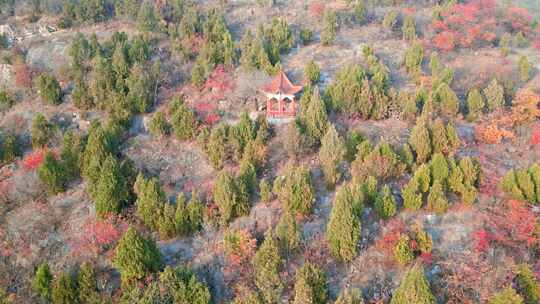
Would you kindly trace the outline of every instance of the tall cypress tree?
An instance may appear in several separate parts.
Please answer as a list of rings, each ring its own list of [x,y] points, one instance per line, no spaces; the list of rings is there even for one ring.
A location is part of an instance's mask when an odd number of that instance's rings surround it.
[[[327,281],[325,273],[316,266],[306,261],[305,264],[297,271],[294,292],[295,293],[293,304],[326,304],[328,297],[328,292]]]
[[[145,238],[140,234],[133,227],[129,227],[120,240],[117,246],[113,263],[118,269],[121,275],[122,283],[128,286],[135,281],[145,278],[150,273],[158,271],[163,266],[162,256],[157,246],[153,240]]]
[[[327,186],[332,189],[339,180],[341,176],[339,169],[339,164],[343,161],[345,154],[345,147],[343,141],[337,132],[333,124],[329,123],[329,127],[321,141],[321,147],[319,153],[319,157]]]
[[[332,209],[327,227],[326,235],[329,243],[330,249],[333,255],[343,261],[348,262],[352,260],[357,254],[357,246],[360,239],[361,225],[359,215],[354,208],[354,203],[352,194],[347,186],[342,186],[337,193]]]
[[[265,239],[261,246],[258,250],[253,259],[255,283],[266,303],[279,303],[283,287],[282,279],[279,274],[283,265],[282,257],[280,255],[277,241],[271,230],[269,230],[266,235]]]
[[[77,289],[75,283],[72,278],[71,274],[64,272],[55,280],[52,289],[52,303],[57,304],[70,304],[77,303],[78,298],[77,293]]]
[[[50,301],[51,297],[51,285],[53,280],[53,276],[47,263],[43,263],[38,266],[33,283],[33,287],[39,297],[44,301]]]
[[[430,289],[429,282],[426,280],[422,266],[416,265],[407,271],[399,286],[395,291],[389,304],[435,304],[436,301]]]
[[[432,152],[431,142],[430,137],[429,131],[427,127],[424,119],[419,119],[416,124],[413,128],[409,139],[409,143],[414,151],[416,155],[416,160],[418,164],[422,164],[429,160]]]
[[[95,271],[90,263],[86,262],[81,265],[77,277],[77,282],[79,297],[79,304],[96,304],[100,303]]]
[[[303,123],[305,128],[305,133],[312,143],[318,143],[325,133],[328,127],[328,119],[325,105],[320,95],[318,87],[315,87],[313,94],[310,101],[305,110],[301,109],[304,119]]]
[[[122,173],[117,159],[110,154],[105,160],[102,166],[100,175],[97,184],[95,196],[96,213],[99,217],[103,217],[110,213],[119,213],[121,209],[126,202],[129,196],[129,191],[127,187],[126,181]]]

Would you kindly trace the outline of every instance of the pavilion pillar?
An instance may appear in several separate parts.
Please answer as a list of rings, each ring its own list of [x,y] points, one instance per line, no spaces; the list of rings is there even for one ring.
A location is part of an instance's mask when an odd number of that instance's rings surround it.
[[[278,107],[279,115],[281,116],[283,113],[282,103],[282,99],[281,96],[278,100]]]

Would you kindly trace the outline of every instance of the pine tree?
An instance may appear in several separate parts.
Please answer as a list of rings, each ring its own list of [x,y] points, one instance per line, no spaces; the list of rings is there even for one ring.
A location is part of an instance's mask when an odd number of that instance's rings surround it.
[[[261,201],[266,203],[271,201],[273,195],[270,183],[265,179],[262,179],[259,184],[260,194]]]
[[[227,137],[228,130],[227,125],[222,124],[217,126],[212,129],[207,142],[204,149],[211,164],[215,169],[221,169],[225,160],[226,156],[226,151]]]
[[[425,277],[422,266],[416,265],[407,271],[399,286],[395,291],[389,304],[435,304],[436,301],[430,289],[429,283]]]
[[[313,59],[305,65],[304,70],[304,78],[309,84],[314,85],[318,83],[320,79],[321,73],[320,68]]]
[[[33,287],[39,297],[45,302],[51,301],[51,285],[53,280],[53,276],[47,263],[43,263],[38,266],[36,271],[33,283]]]
[[[303,114],[304,118],[303,122],[305,127],[305,131],[307,136],[312,142],[316,143],[323,137],[327,130],[328,126],[328,119],[326,109],[323,101],[320,96],[318,87],[315,87],[313,94],[308,105]]]
[[[177,97],[173,99],[172,104],[170,109],[171,115],[171,123],[173,132],[176,137],[181,140],[191,139],[195,134],[197,126],[198,125],[194,111],[192,110],[184,103],[183,98]]]
[[[397,210],[396,203],[395,199],[388,185],[385,185],[377,196],[375,200],[375,204],[374,205],[380,217],[386,220],[394,216]]]
[[[65,167],[57,160],[52,152],[47,152],[42,163],[38,169],[38,175],[41,181],[45,186],[49,194],[54,195],[61,192],[65,191],[67,182],[67,176],[65,171]]]
[[[337,258],[345,262],[350,262],[357,254],[357,246],[360,238],[361,226],[359,215],[354,210],[352,194],[347,186],[342,186],[337,193],[331,212],[326,234],[331,252]]]
[[[55,77],[46,73],[42,73],[37,79],[37,85],[40,96],[45,104],[54,105],[59,105],[62,101],[62,95],[61,88],[58,82]]]
[[[431,126],[431,137],[432,141],[433,153],[447,153],[449,150],[449,141],[447,136],[447,132],[445,126],[443,122],[440,118],[437,118]]]
[[[477,119],[481,114],[485,105],[484,100],[478,89],[474,88],[469,92],[467,100],[467,107],[468,111],[467,118],[469,121],[473,121]]]
[[[419,165],[428,161],[430,157],[432,152],[431,143],[429,132],[425,122],[422,118],[416,122],[418,123],[413,127],[409,140],[409,143],[414,151],[416,155],[416,161]]]
[[[414,254],[409,244],[410,240],[408,236],[404,234],[400,236],[399,240],[394,249],[394,257],[398,264],[402,266],[404,266],[408,264],[414,260]]]
[[[95,272],[91,264],[86,262],[81,265],[77,277],[78,296],[80,304],[96,304],[100,303],[100,298],[99,296]]]
[[[397,24],[399,15],[400,15],[398,11],[394,10],[389,10],[385,15],[383,21],[383,27],[390,31],[393,31]]]
[[[487,304],[523,304],[523,298],[519,295],[516,292],[512,287],[508,287],[497,293],[492,297],[490,299]]]
[[[504,105],[505,102],[504,97],[504,88],[499,84],[495,78],[494,78],[490,83],[484,90],[483,92],[486,97],[488,110],[493,111],[501,109]]]
[[[434,93],[435,100],[439,103],[442,113],[449,117],[455,117],[459,110],[459,100],[457,96],[454,91],[450,88],[448,84],[442,83],[437,89]]]
[[[144,224],[153,229],[157,229],[159,223],[161,219],[162,210],[167,202],[166,196],[160,185],[158,180],[155,178],[145,179],[140,172],[137,177],[136,186],[137,202],[136,200],[137,214]]]
[[[336,301],[335,304],[364,304],[364,302],[361,291],[359,289],[353,288],[351,289],[346,289],[341,292]]]
[[[516,170],[515,173],[517,183],[525,199],[530,202],[535,202],[536,200],[535,190],[535,186],[531,176],[527,170],[528,169],[522,169],[520,170]]]
[[[416,21],[414,16],[412,15],[406,15],[404,19],[402,29],[403,35],[403,39],[406,40],[412,41],[412,40],[416,39]]]
[[[32,121],[31,132],[31,136],[32,146],[34,149],[43,147],[47,145],[52,138],[54,134],[54,126],[39,112]]]
[[[105,160],[102,166],[100,175],[96,185],[96,192],[94,196],[95,205],[97,215],[102,218],[106,216],[109,213],[119,213],[121,209],[126,202],[129,196],[129,192],[125,178],[122,174],[120,166],[117,159],[110,154]]]
[[[523,298],[525,304],[534,304],[540,302],[540,290],[538,286],[538,283],[534,275],[529,266],[525,264],[518,265],[517,274],[515,280],[517,286],[517,290]]]
[[[521,56],[518,61],[520,77],[521,81],[524,82],[528,81],[530,78],[530,72],[531,66],[526,56]]]
[[[401,193],[403,200],[403,204],[406,209],[411,210],[419,210],[421,207],[423,202],[422,199],[422,195],[418,193],[418,187],[417,183],[413,180],[412,180],[404,186]]]
[[[243,209],[240,205],[240,195],[235,181],[233,177],[224,169],[218,176],[216,183],[214,187],[213,194],[214,201],[218,207],[222,224],[226,224],[227,223],[237,216],[242,215],[238,212]]]
[[[203,216],[204,206],[202,202],[200,201],[198,193],[194,190],[191,194],[191,198],[187,204],[186,209],[188,215],[189,223],[189,231],[194,232],[198,231],[202,228],[203,222]]]
[[[427,201],[427,207],[429,210],[438,214],[442,214],[445,213],[448,206],[448,203],[442,186],[440,180],[435,180],[430,190]]]
[[[143,279],[150,273],[158,271],[163,266],[162,256],[157,246],[153,240],[145,238],[140,234],[133,227],[129,227],[120,240],[116,248],[115,256],[113,262],[115,266],[119,270],[124,286],[130,286],[134,281]]]
[[[430,168],[427,164],[423,164],[418,167],[416,171],[414,172],[413,179],[417,186],[418,190],[422,193],[427,193],[431,184],[431,173]]]
[[[305,262],[303,266],[297,271],[294,292],[295,293],[293,304],[325,304],[328,297],[326,274],[314,265],[309,262]]]
[[[364,2],[364,0],[359,0],[361,1],[356,1],[354,8],[354,14],[356,21],[359,25],[363,25],[366,21],[366,6]]]
[[[461,141],[455,128],[452,122],[449,122],[446,127],[447,138],[449,144],[450,152],[454,152],[460,147],[461,143]]]
[[[325,46],[331,45],[334,41],[336,37],[338,27],[338,23],[336,13],[333,11],[329,9],[328,8],[325,12],[324,17],[324,21],[323,30],[321,34],[321,43]]]
[[[300,249],[300,247],[302,244],[302,234],[298,225],[296,221],[295,216],[288,212],[283,212],[280,219],[276,227],[276,235],[279,245],[280,250],[283,256],[288,259],[292,253]]]
[[[96,192],[97,184],[100,177],[102,165],[109,154],[115,154],[115,144],[112,136],[102,127],[99,124],[93,123],[89,132],[87,142],[85,146],[81,164],[82,170],[82,174],[88,184],[87,188],[90,194],[94,196]]]
[[[62,147],[60,153],[60,157],[65,171],[65,175],[68,181],[75,178],[79,176],[80,172],[80,167],[81,155],[83,150],[83,146],[82,141],[80,136],[75,136],[71,130],[69,130],[64,134]]]
[[[502,187],[505,192],[511,195],[514,199],[523,200],[525,199],[524,195],[519,187],[517,183],[515,171],[513,169],[509,171],[508,171],[506,175],[503,178],[501,182]]]
[[[52,289],[52,303],[57,304],[70,304],[77,303],[78,298],[76,285],[69,273],[63,273],[54,281]]]
[[[263,298],[266,303],[279,303],[283,287],[282,279],[279,274],[283,265],[282,259],[279,253],[278,242],[270,229],[266,235],[265,239],[253,258],[253,262],[255,283]]]
[[[327,186],[332,189],[340,179],[341,175],[339,168],[340,163],[342,162],[346,152],[343,141],[337,132],[333,124],[330,123],[325,135],[321,140],[321,147],[319,153],[319,157]]]
[[[144,1],[143,5],[140,8],[137,17],[137,26],[140,31],[145,32],[150,32],[154,31],[157,26],[157,19],[154,13],[154,9],[152,4],[149,2]]]
[[[295,168],[289,168],[284,176],[276,178],[274,182],[274,193],[276,193],[280,201],[288,212],[295,214],[299,213],[303,215],[307,215],[311,214],[315,198],[315,193],[313,183],[309,169],[303,167]]]
[[[20,147],[17,136],[10,134],[6,134],[3,138],[0,135],[0,164],[6,164],[14,161],[16,157],[21,154]]]
[[[537,163],[530,167],[529,170],[530,173],[534,183],[535,183],[536,195],[536,203],[539,204],[540,204],[540,163]]]
[[[415,75],[421,72],[421,68],[424,56],[424,50],[422,44],[419,42],[414,42],[407,50],[405,54],[404,64],[410,74]],[[404,39],[408,39],[405,36],[405,31],[404,34]]]
[[[433,183],[436,181],[440,181],[441,185],[446,185],[448,176],[449,176],[449,171],[448,164],[445,157],[441,153],[437,153],[433,155],[432,159],[429,164],[430,168],[431,175]]]
[[[168,134],[169,130],[169,125],[167,121],[163,112],[159,111],[154,114],[149,124],[149,131],[151,135],[158,137],[163,137]]]

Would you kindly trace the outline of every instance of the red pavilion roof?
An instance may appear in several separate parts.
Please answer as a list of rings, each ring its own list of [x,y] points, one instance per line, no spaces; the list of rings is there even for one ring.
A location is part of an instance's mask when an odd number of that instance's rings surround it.
[[[269,94],[276,94],[293,95],[301,91],[304,87],[293,85],[286,75],[283,71],[279,71],[275,78],[273,79],[271,83],[263,87],[262,91]]]

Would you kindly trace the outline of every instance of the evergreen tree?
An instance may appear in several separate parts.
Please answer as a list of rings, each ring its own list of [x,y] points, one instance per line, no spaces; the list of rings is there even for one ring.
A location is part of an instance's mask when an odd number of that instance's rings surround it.
[[[317,143],[326,133],[328,126],[328,119],[326,109],[323,101],[320,96],[318,87],[315,87],[313,94],[308,105],[303,114],[304,119],[303,123],[305,127],[305,132],[307,136],[312,142]]]
[[[304,70],[304,78],[309,84],[314,85],[318,83],[320,79],[321,73],[320,68],[313,59],[305,65]]]
[[[398,11],[394,10],[389,10],[385,15],[383,21],[383,27],[390,31],[393,31],[397,24],[399,15],[400,15]]]
[[[345,289],[345,290],[341,292],[336,301],[335,304],[364,304],[364,302],[361,291],[358,289],[355,288],[351,289]]]
[[[109,213],[119,213],[121,209],[126,202],[129,196],[129,191],[124,177],[117,159],[110,154],[105,160],[102,166],[99,178],[96,185],[96,191],[94,195],[96,210],[96,214],[100,217],[104,217]]]
[[[467,102],[467,107],[468,111],[467,118],[469,121],[473,121],[477,119],[481,114],[484,107],[484,100],[478,89],[475,88],[470,91],[468,95]]]
[[[65,176],[68,181],[75,178],[79,176],[80,172],[80,161],[83,148],[82,141],[80,136],[75,136],[71,130],[69,130],[64,134],[62,147],[60,152],[60,156],[65,172]]]
[[[333,124],[330,123],[325,135],[321,140],[321,147],[319,153],[319,157],[327,186],[333,188],[339,180],[341,176],[339,168],[340,163],[342,162],[345,155],[345,147],[343,141],[337,132]]]
[[[402,235],[401,235],[394,249],[394,257],[398,264],[402,266],[404,266],[408,264],[414,260],[414,254],[409,244],[410,240],[408,236],[404,234]]]
[[[72,276],[68,273],[62,273],[54,282],[52,289],[52,303],[57,304],[70,304],[77,303],[78,301],[77,289],[75,283],[72,278]]]
[[[278,177],[274,182],[274,192],[287,211],[295,215],[299,213],[303,215],[309,215],[312,211],[315,198],[315,193],[313,183],[309,169],[302,167],[297,168],[289,168],[284,176]]]
[[[367,14],[366,10],[366,6],[364,2],[364,0],[359,0],[361,1],[356,1],[354,8],[354,13],[356,21],[359,25],[363,25],[366,21],[366,14]]]
[[[178,139],[182,140],[191,139],[195,134],[198,123],[195,114],[193,110],[191,109],[184,103],[183,98],[177,97],[173,99],[172,104],[170,109],[171,115],[171,123],[173,132]]]
[[[38,266],[36,271],[33,283],[33,287],[37,294],[43,301],[47,302],[51,300],[52,293],[51,292],[51,285],[53,280],[53,276],[47,263],[43,263]]]
[[[149,124],[149,131],[153,136],[162,137],[168,134],[169,130],[169,125],[167,121],[163,112],[159,111],[154,114]]]
[[[98,181],[101,174],[101,167],[105,160],[110,154],[114,155],[116,148],[114,137],[98,123],[92,123],[82,157],[81,166],[83,176],[88,184],[87,188],[91,195],[95,195]]]
[[[424,56],[424,50],[422,44],[419,42],[415,41],[407,50],[405,54],[404,64],[410,74],[416,75],[421,72],[421,68]],[[404,34],[405,37],[405,31]]]
[[[406,15],[404,19],[402,29],[403,35],[403,39],[406,40],[412,41],[412,40],[416,39],[416,21],[414,16],[412,15]]]
[[[36,148],[40,148],[46,146],[54,135],[54,126],[39,112],[32,121],[31,132],[32,147],[36,149]]]
[[[140,173],[137,177],[136,186],[137,202],[136,200],[137,214],[144,224],[153,229],[157,229],[161,219],[162,211],[165,205],[168,204],[165,194],[156,178],[152,178],[147,181]]]
[[[154,103],[156,82],[152,74],[147,72],[145,68],[140,64],[136,64],[132,67],[126,82],[128,90],[128,94],[126,97],[129,103],[137,113],[146,113],[150,110]]]
[[[409,139],[409,143],[414,151],[416,155],[416,163],[421,164],[426,162],[429,160],[432,151],[430,138],[429,131],[424,120],[421,118],[413,128]]]
[[[331,252],[337,258],[343,261],[348,262],[352,260],[357,254],[357,247],[361,230],[360,215],[355,212],[353,204],[353,197],[348,187],[343,185],[338,191],[331,212],[326,234]]]
[[[427,204],[427,208],[432,211],[438,214],[442,214],[447,211],[448,203],[442,186],[440,180],[435,180],[431,188],[430,187],[430,192],[428,196]]]
[[[450,152],[454,152],[460,147],[461,143],[460,139],[456,130],[453,123],[449,122],[446,126],[446,132],[450,150]]]
[[[295,293],[293,304],[325,304],[328,297],[326,274],[314,265],[309,262],[305,262],[303,266],[297,271],[294,292]]]
[[[523,298],[519,295],[516,292],[512,287],[507,287],[490,298],[488,304],[523,304]]]
[[[100,302],[95,272],[91,264],[86,262],[81,265],[77,277],[78,296],[80,304],[99,304]]]
[[[43,73],[37,79],[37,85],[40,96],[45,104],[54,105],[59,105],[62,101],[62,95],[61,88],[58,82],[55,77],[49,74]]]
[[[448,164],[445,157],[441,153],[437,153],[433,155],[432,160],[431,160],[429,165],[432,179],[433,182],[438,181],[443,185],[446,185],[447,179],[449,175],[449,171]]]
[[[531,66],[527,58],[528,57],[522,56],[519,59],[518,63],[519,67],[519,73],[521,81],[524,82],[528,81],[530,78],[530,72]]]
[[[137,17],[137,25],[138,29],[142,32],[151,32],[155,30],[157,26],[158,21],[155,15],[153,6],[150,2],[144,1],[143,5],[140,8]]]
[[[323,30],[321,34],[321,42],[324,46],[328,46],[332,44],[334,41],[336,37],[338,27],[338,23],[336,13],[333,11],[329,9],[328,8],[325,12],[324,17],[324,21]]]
[[[61,192],[65,191],[67,182],[67,177],[64,166],[57,160],[52,152],[47,152],[42,163],[38,169],[38,175],[41,181],[45,186],[49,194],[54,195]]]
[[[500,109],[504,106],[504,88],[499,84],[495,78],[490,82],[490,84],[484,90],[483,92],[486,97],[488,110],[490,111],[494,111]]]
[[[281,295],[283,287],[282,279],[279,274],[283,265],[282,259],[279,253],[278,243],[271,230],[268,231],[264,241],[253,258],[253,262],[255,283],[265,302],[266,303],[276,303],[280,302]]]
[[[115,266],[119,270],[124,286],[130,286],[134,281],[143,279],[150,273],[158,271],[163,266],[162,256],[157,246],[153,240],[145,238],[140,234],[133,227],[129,227],[120,240],[116,248],[115,256],[113,262]]]
[[[450,88],[448,84],[442,83],[437,89],[434,93],[435,100],[439,103],[442,113],[449,117],[455,117],[459,110],[459,100],[457,96],[454,91]]]
[[[529,266],[525,264],[521,264],[518,268],[517,273],[515,280],[517,286],[517,290],[523,298],[525,304],[530,304],[539,303],[540,299],[540,291],[538,283],[534,275]]]
[[[390,218],[395,215],[397,210],[396,203],[395,199],[388,185],[385,185],[375,200],[375,205],[374,203],[375,208],[380,216],[385,220]]]
[[[523,200],[525,199],[523,192],[522,192],[517,183],[515,171],[513,169],[508,171],[506,175],[503,178],[501,182],[502,187],[505,192],[511,195],[514,199]]]
[[[389,304],[435,304],[436,301],[430,289],[429,283],[425,277],[423,267],[416,265],[407,271],[399,286],[395,291]]]
[[[271,186],[269,182],[265,179],[264,179],[259,182],[260,195],[261,201],[267,203],[271,201],[273,196]]]
[[[3,138],[0,134],[0,164],[6,164],[14,161],[16,157],[21,154],[20,147],[17,136],[10,134],[6,134]]]
[[[418,184],[413,180],[412,180],[404,186],[401,193],[403,200],[403,204],[406,209],[411,210],[419,210],[421,207],[423,202],[422,199],[422,195],[418,193]]]
[[[226,150],[227,137],[228,129],[226,125],[220,125],[213,128],[211,132],[209,137],[208,142],[205,147],[205,150],[210,162],[215,169],[221,169],[225,160],[226,154]]]
[[[276,235],[282,255],[283,256],[288,259],[291,254],[299,249],[302,244],[302,234],[298,225],[296,221],[295,216],[288,212],[283,212],[280,219],[276,227]]]
[[[214,200],[219,210],[222,223],[225,224],[238,216],[244,215],[249,212],[249,200],[243,200],[237,184],[234,178],[224,169],[218,176],[213,192]]]
[[[447,153],[449,150],[449,141],[447,136],[447,132],[445,126],[443,122],[440,118],[437,118],[431,126],[431,137],[432,141],[433,153]]]

